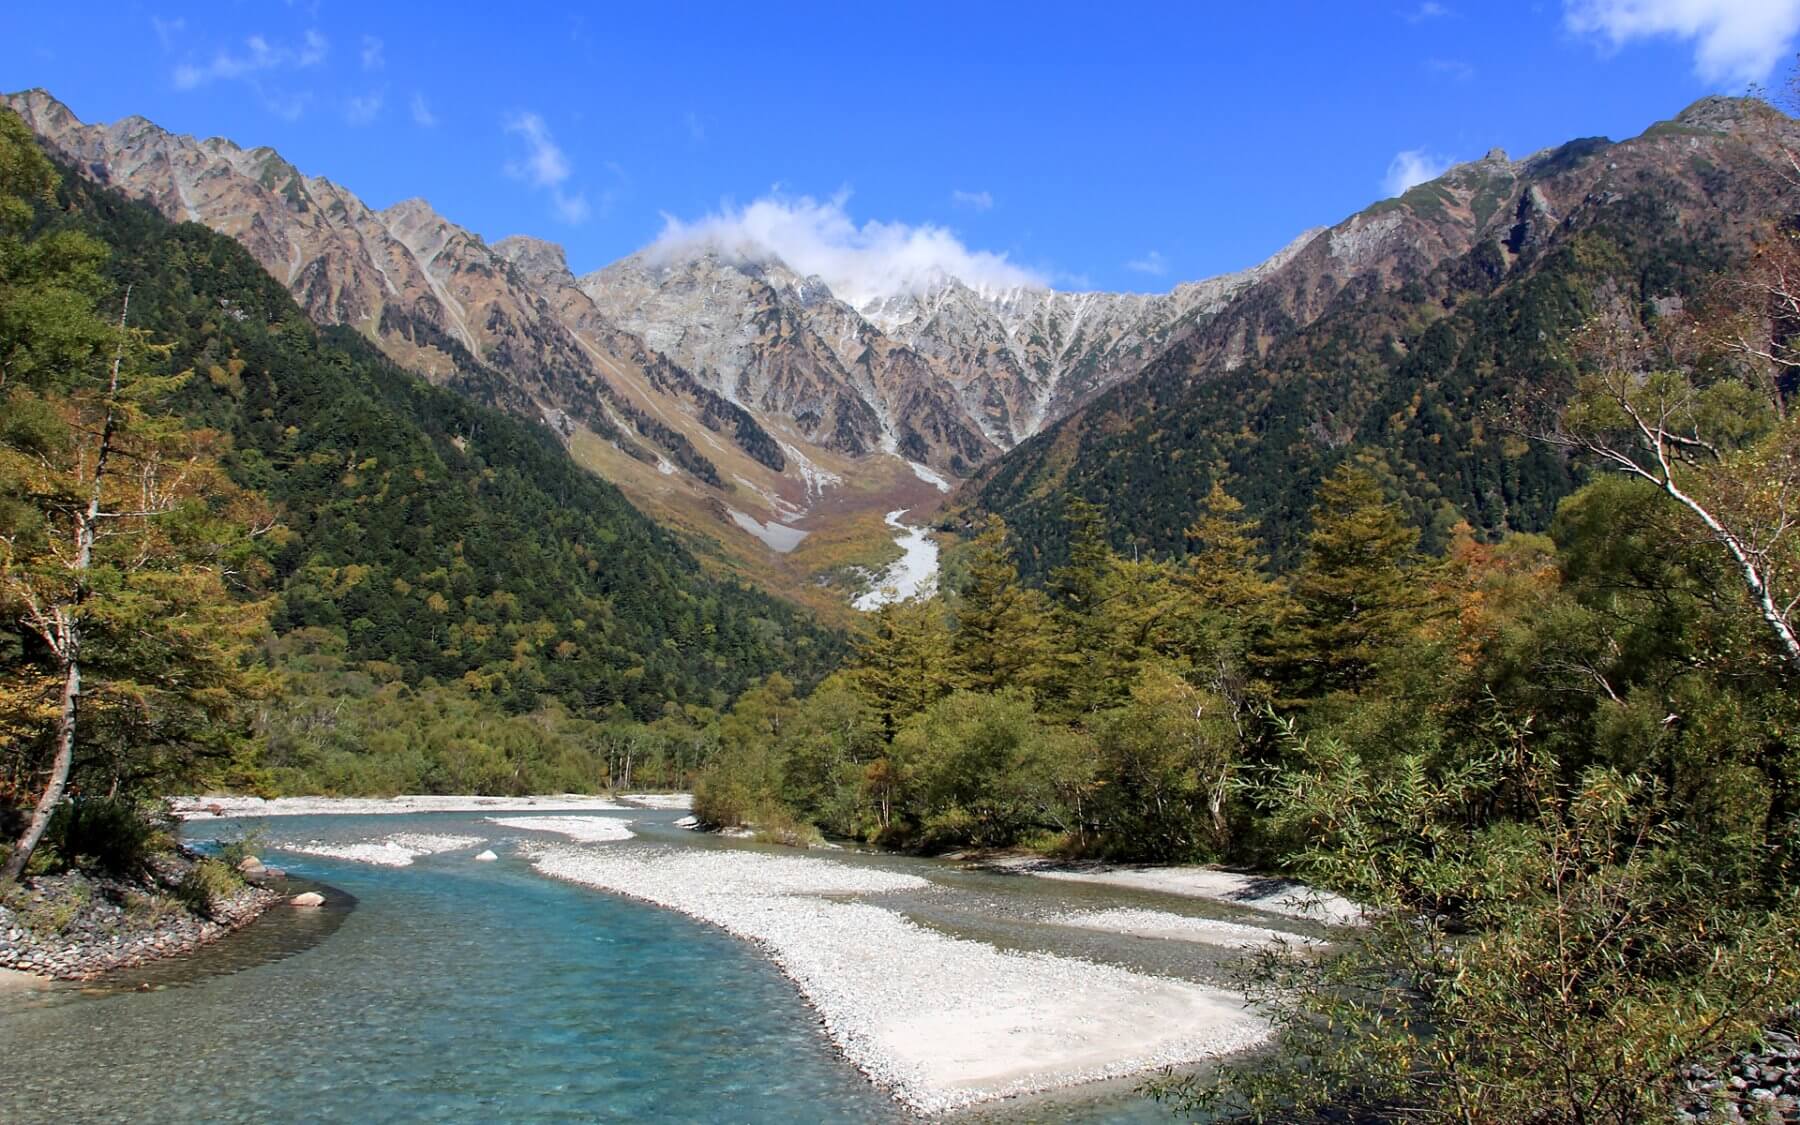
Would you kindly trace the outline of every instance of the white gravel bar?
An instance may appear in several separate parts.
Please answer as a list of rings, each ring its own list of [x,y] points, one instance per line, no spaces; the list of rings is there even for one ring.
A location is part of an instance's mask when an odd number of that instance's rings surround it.
[[[270,799],[235,796],[200,796],[173,798],[171,805],[176,816],[186,819],[208,816],[255,817],[343,814],[366,815],[448,812],[577,811],[623,811],[626,807],[608,798],[575,794],[533,797],[501,797],[458,795],[407,795],[384,798],[288,797]]]
[[[619,794],[616,799],[633,807],[654,810],[664,810],[687,811],[692,809],[693,793],[658,793],[656,794]]]
[[[1046,919],[1052,924],[1147,938],[1190,941],[1238,949],[1254,949],[1282,941],[1291,945],[1322,946],[1323,942],[1281,930],[1139,908],[1114,908],[1103,910],[1071,912]]]
[[[1044,878],[1110,885],[1204,899],[1331,925],[1355,925],[1361,922],[1362,908],[1352,900],[1289,880],[1235,872],[1199,865],[1159,867],[1068,867],[1030,856],[998,861],[998,866]]]
[[[941,1113],[975,1103],[1197,1061],[1250,1048],[1268,1038],[1269,1026],[1231,993],[1063,956],[1007,951],[917,926],[896,911],[854,899],[854,895],[923,889],[932,885],[920,877],[815,858],[667,848],[589,849],[554,844],[537,854],[534,865],[546,875],[627,895],[672,909],[759,943],[820,1014],[826,1031],[848,1060],[899,1101],[919,1113]]]
[[[299,843],[280,843],[269,845],[285,851],[343,859],[383,866],[400,867],[410,866],[416,857],[472,848],[486,842],[482,837],[450,835],[398,833],[380,839],[346,844],[316,840]]]
[[[536,816],[532,817],[485,817],[486,822],[505,827],[554,833],[584,843],[613,842],[631,839],[635,834],[629,826],[633,822],[629,819],[606,817]]]

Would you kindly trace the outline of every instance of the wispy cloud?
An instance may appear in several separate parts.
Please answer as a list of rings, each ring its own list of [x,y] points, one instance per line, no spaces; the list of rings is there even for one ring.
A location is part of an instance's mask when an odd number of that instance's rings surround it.
[[[1405,13],[1404,18],[1410,23],[1419,23],[1445,17],[1454,13],[1446,6],[1433,0],[1426,0],[1415,8]]]
[[[957,189],[951,192],[951,200],[954,205],[977,211],[984,212],[992,209],[994,205],[994,199],[991,193],[987,191],[978,191],[974,192]]]
[[[1160,251],[1152,250],[1141,257],[1125,262],[1125,269],[1150,276],[1161,277],[1169,271],[1167,263]]]
[[[569,192],[563,187],[573,174],[572,166],[565,153],[556,143],[545,121],[537,113],[523,112],[509,117],[505,123],[505,131],[522,139],[527,153],[523,160],[507,163],[505,170],[508,175],[549,192],[556,213],[565,223],[580,224],[590,216],[589,204],[581,191]]]
[[[165,52],[173,48],[178,38],[185,28],[185,19],[180,17],[166,20],[152,15],[150,20],[160,45]]]
[[[249,79],[267,72],[304,69],[317,66],[326,60],[329,48],[328,40],[316,30],[308,30],[298,45],[273,44],[261,34],[250,35],[244,42],[244,50],[240,54],[222,48],[205,64],[184,63],[177,66],[172,75],[174,84],[178,89],[191,90],[222,80]]]
[[[1382,183],[1382,190],[1389,196],[1398,196],[1413,187],[1436,178],[1444,173],[1453,162],[1448,158],[1432,154],[1422,149],[1400,151],[1391,160]]]
[[[435,127],[438,123],[438,119],[432,111],[426,98],[421,92],[413,92],[410,101],[410,110],[412,119],[416,125],[426,128]]]
[[[1471,81],[1476,76],[1476,68],[1469,62],[1456,59],[1432,58],[1425,61],[1425,69],[1430,73],[1446,77],[1459,82]]]
[[[1793,41],[1800,32],[1800,0],[1565,0],[1565,24],[1574,33],[1600,41],[1607,49],[1616,50],[1641,40],[1663,38],[1693,43],[1694,69],[1703,80],[1714,83],[1757,83],[1767,78],[1779,62],[1793,54]]]
[[[707,133],[704,122],[696,112],[688,111],[684,117],[684,124],[691,142],[696,145],[703,144],[707,139]]]
[[[385,66],[384,47],[383,39],[369,35],[363,35],[361,43],[360,57],[362,69],[370,72],[382,70]]]
[[[345,119],[351,126],[363,126],[373,123],[381,113],[385,100],[385,88],[371,91],[365,95],[348,97],[345,104]]]
[[[859,225],[847,211],[848,191],[828,199],[768,197],[687,223],[666,214],[664,231],[648,251],[654,260],[702,248],[750,260],[778,259],[804,276],[819,275],[838,297],[860,307],[883,297],[924,291],[950,277],[976,288],[1048,287],[1048,277],[1009,261],[1005,254],[971,249],[945,227],[870,220]]]
[[[264,108],[270,113],[286,121],[297,121],[302,117],[313,100],[311,91],[287,92],[270,92],[258,90],[258,96]]]

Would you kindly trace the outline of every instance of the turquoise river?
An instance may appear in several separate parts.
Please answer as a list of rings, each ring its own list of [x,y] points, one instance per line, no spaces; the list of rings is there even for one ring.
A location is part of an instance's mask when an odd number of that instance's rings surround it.
[[[0,997],[0,1121],[169,1122],[633,1121],[692,1122],[900,1122],[911,1118],[838,1056],[795,989],[753,946],[670,911],[540,877],[516,853],[517,832],[485,822],[479,814],[437,813],[405,816],[323,816],[191,821],[185,831],[198,844],[250,830],[263,832],[268,860],[324,886],[333,904],[321,912],[279,907],[246,929],[193,956],[126,973],[109,982]],[[922,924],[1012,948],[1041,948],[1194,979],[1219,980],[1223,966],[1184,942],[1155,942],[1041,926],[1031,919],[1067,906],[1152,906],[1203,914],[1210,908],[1165,896],[963,871],[948,864],[899,857],[845,856],[844,861],[903,867],[948,890],[892,904]],[[1171,1119],[1126,1083],[1111,1083],[960,1113],[957,1122],[1151,1122]],[[471,863],[468,851],[430,856],[398,869],[281,851],[282,842],[356,840],[394,832],[460,833],[492,840],[499,862]],[[756,847],[699,836],[672,826],[678,813],[633,811],[639,839],[619,846]]]

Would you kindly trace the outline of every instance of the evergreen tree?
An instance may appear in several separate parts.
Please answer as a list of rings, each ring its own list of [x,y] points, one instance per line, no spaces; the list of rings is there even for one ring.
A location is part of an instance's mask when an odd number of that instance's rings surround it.
[[[975,691],[994,691],[1007,687],[1037,687],[1045,678],[1048,640],[1045,635],[1046,609],[1042,595],[1021,585],[1009,544],[1006,524],[994,516],[973,543],[967,579],[958,593],[955,632],[950,649],[962,682]]]
[[[1383,494],[1373,474],[1347,461],[1320,485],[1305,556],[1291,583],[1293,604],[1280,622],[1264,659],[1273,671],[1282,695],[1291,701],[1317,698],[1333,692],[1360,690],[1372,682],[1384,658],[1413,631],[1427,599],[1413,569],[1419,532]]]
[[[1110,673],[1111,627],[1109,602],[1116,596],[1115,556],[1108,543],[1104,509],[1079,496],[1069,499],[1063,513],[1070,545],[1068,562],[1051,573],[1047,587],[1053,603],[1054,642],[1047,677],[1047,694],[1071,714],[1081,714],[1105,704]]]
[[[1244,505],[1229,494],[1219,480],[1214,481],[1197,517],[1185,531],[1188,551],[1182,583],[1200,605],[1242,621],[1267,612],[1278,595],[1278,586],[1262,573],[1269,560],[1260,550],[1253,521],[1243,515]]]
[[[957,687],[951,652],[951,636],[937,601],[910,600],[886,603],[872,614],[868,630],[862,637],[849,670],[851,684],[879,719],[886,737],[890,739],[906,720]]]

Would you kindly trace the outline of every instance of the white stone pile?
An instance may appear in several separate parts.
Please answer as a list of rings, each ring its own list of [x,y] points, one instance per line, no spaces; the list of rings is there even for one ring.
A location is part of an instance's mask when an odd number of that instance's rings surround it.
[[[615,842],[632,838],[635,834],[630,827],[632,820],[604,817],[545,816],[541,817],[486,817],[486,822],[505,827],[554,833],[582,843]]]
[[[1114,908],[1103,910],[1079,911],[1050,916],[1046,921],[1058,925],[1140,937],[1199,942],[1236,949],[1253,949],[1280,942],[1295,946],[1321,947],[1324,942],[1276,929],[1140,908]]]
[[[274,845],[285,851],[343,859],[382,866],[399,867],[410,866],[417,857],[471,848],[484,842],[483,838],[472,836],[408,833],[398,833],[380,839],[351,843],[341,843],[318,840]]]
[[[617,795],[617,800],[630,806],[647,809],[684,811],[691,810],[694,796],[690,793],[626,793]]]

